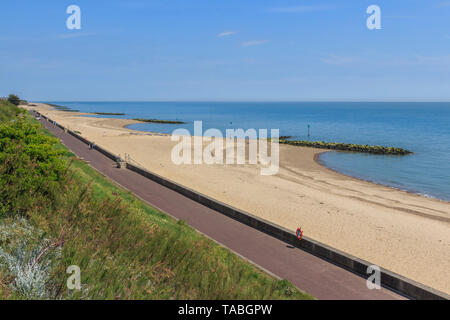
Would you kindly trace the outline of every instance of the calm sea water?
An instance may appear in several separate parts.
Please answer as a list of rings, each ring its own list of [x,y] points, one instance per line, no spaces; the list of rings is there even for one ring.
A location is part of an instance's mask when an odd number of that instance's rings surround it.
[[[341,152],[330,152],[322,154],[320,159],[326,166],[348,175],[433,197],[450,201],[450,103],[426,103],[326,102],[250,102],[78,102],[54,102],[54,103],[86,112],[121,112],[127,114],[118,118],[151,118],[167,120],[180,120],[188,123],[183,125],[157,124],[148,123],[130,125],[131,129],[156,132],[170,133],[177,128],[186,128],[193,132],[193,120],[203,120],[203,130],[216,127],[225,133],[225,129],[271,128],[280,129],[280,135],[289,135],[299,139],[307,139],[307,126],[310,125],[310,140],[392,146],[400,147],[411,150],[414,154],[406,156],[388,156]]]

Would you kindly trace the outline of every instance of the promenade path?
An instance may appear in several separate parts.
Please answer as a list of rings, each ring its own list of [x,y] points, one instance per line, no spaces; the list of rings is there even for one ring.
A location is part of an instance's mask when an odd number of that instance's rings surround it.
[[[366,279],[313,255],[285,243],[200,204],[182,195],[136,173],[127,169],[116,168],[115,162],[106,157],[96,150],[89,150],[87,145],[46,120],[42,119],[41,124],[50,131],[77,156],[89,162],[91,166],[116,183],[135,194],[152,206],[172,216],[183,220],[192,227],[233,251],[264,270],[278,277],[288,280],[300,289],[319,299],[353,299],[376,300],[385,299],[392,300],[405,298],[385,288],[370,290],[366,287]]]

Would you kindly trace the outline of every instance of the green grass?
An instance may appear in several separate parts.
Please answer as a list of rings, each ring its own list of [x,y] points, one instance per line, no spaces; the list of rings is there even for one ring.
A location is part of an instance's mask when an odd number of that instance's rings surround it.
[[[13,226],[19,214],[0,217],[0,226],[17,235],[18,239],[27,240],[28,248],[36,247],[43,238],[56,246],[43,256],[51,266],[46,284],[45,296],[50,299],[311,299],[310,295],[300,292],[287,281],[275,279],[218,244],[202,235],[182,221],[177,221],[143,202],[132,194],[118,186],[88,165],[77,158],[59,142],[53,145],[68,169],[66,176],[59,181],[59,187],[37,194],[35,202],[28,202],[27,211],[20,213],[32,227],[34,235],[27,238]],[[14,288],[15,278],[4,264],[0,269],[0,299],[26,298]],[[67,280],[66,267],[77,264],[81,270],[82,291],[70,291],[65,285]],[[13,254],[10,240],[0,241],[0,249]],[[51,136],[48,131],[42,130],[42,135]]]
[[[0,100],[0,122],[10,121],[11,120],[15,119],[17,115],[24,111],[20,108],[12,104],[5,100]]]

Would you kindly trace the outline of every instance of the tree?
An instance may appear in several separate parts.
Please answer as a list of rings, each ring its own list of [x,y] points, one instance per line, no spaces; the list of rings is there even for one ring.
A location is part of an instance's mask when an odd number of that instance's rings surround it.
[[[20,99],[17,95],[11,94],[10,94],[8,98],[8,101],[13,104],[17,106],[20,104]]]

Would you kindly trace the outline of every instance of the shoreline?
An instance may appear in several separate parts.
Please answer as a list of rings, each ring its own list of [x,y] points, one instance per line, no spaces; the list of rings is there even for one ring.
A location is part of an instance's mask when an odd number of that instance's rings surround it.
[[[314,156],[314,161],[326,169],[334,173],[342,175],[346,177],[360,181],[367,182],[379,186],[391,188],[397,191],[401,192],[405,192],[412,195],[432,200],[440,201],[444,203],[450,204],[450,201],[436,197],[432,196],[427,196],[418,192],[410,190],[403,189],[393,186],[374,181],[367,179],[361,178],[344,173],[327,166],[320,158],[321,155],[327,152],[342,152],[340,151],[332,150],[328,150],[319,153]]]
[[[358,181],[370,183],[378,186],[391,188],[398,192],[404,192],[413,196],[415,196],[441,202],[450,205],[450,202],[445,200],[433,197],[428,197],[408,190],[404,190],[393,186],[387,185],[364,179],[345,174],[331,168],[322,163],[322,162],[319,158],[321,154],[332,151],[322,151],[324,152],[317,153],[314,157],[314,161],[326,169],[332,172],[337,174],[342,175],[348,178],[357,180]],[[416,211],[400,208],[396,208],[407,213],[413,214],[424,217],[428,217],[428,216]],[[446,223],[450,223],[450,218],[433,217],[433,218],[441,221]]]
[[[357,177],[352,175],[341,172],[326,165],[320,158],[321,155],[328,152],[345,152],[347,151],[335,150],[324,150],[320,151],[314,155],[313,159],[317,164],[326,169],[332,172],[346,177],[352,179],[373,184],[379,186],[390,188],[400,192],[404,192],[418,197],[442,202],[450,205],[450,201],[436,197],[432,196],[427,196],[416,191],[411,190],[403,189],[387,184],[385,184],[371,180]],[[120,118],[94,117],[99,113],[89,112],[84,112],[63,110],[59,110],[50,105],[46,103],[38,103],[43,105],[47,105],[54,109],[55,111],[71,113],[70,116],[86,116],[92,118],[98,119],[113,120],[121,120],[126,123],[120,124],[121,128],[122,128],[131,132],[138,133],[145,135],[152,134],[150,135],[171,136],[171,134],[153,131],[136,130],[128,127],[133,124],[139,123],[143,123],[145,122],[136,119]],[[304,148],[310,148],[320,150],[322,150],[318,148],[306,147]],[[107,113],[103,114],[107,116]]]
[[[391,188],[398,191],[403,192],[420,197],[439,201],[450,204],[450,200],[443,199],[433,196],[429,196],[422,194],[417,191],[402,189],[391,185],[385,184],[367,179],[361,178],[344,173],[334,169],[326,165],[320,158],[321,155],[328,152],[345,152],[347,151],[335,150],[324,150],[314,155],[314,161],[318,164],[326,169],[349,178],[357,180],[374,184],[380,186]],[[123,128],[131,131],[135,131],[147,133],[158,134],[168,136],[171,134],[166,133],[150,131],[138,130],[132,129],[127,126],[135,123],[129,123],[122,126]],[[122,120],[128,120],[127,118]],[[129,120],[135,120],[134,118]],[[318,148],[312,148],[315,149],[320,149]]]
[[[450,200],[443,199],[433,196],[428,196],[413,190],[402,189],[388,184],[385,184],[371,180],[358,177],[348,174],[341,172],[326,165],[320,158],[321,155],[327,152],[345,152],[347,151],[335,150],[323,150],[315,154],[313,158],[316,163],[322,167],[332,172],[346,177],[352,179],[359,181],[370,183],[375,185],[394,189],[394,190],[407,193],[412,195],[445,203],[450,204]],[[39,104],[48,106],[52,108],[56,111],[63,112],[68,112],[72,116],[84,116],[97,119],[114,120],[121,120],[126,123],[120,125],[123,129],[131,131],[129,132],[140,133],[144,135],[150,134],[153,135],[167,136],[171,136],[171,134],[153,131],[136,130],[128,127],[133,124],[139,123],[143,123],[145,122],[136,119],[120,118],[96,117],[94,116],[99,115],[108,115],[108,113],[101,114],[93,112],[83,112],[67,110],[59,110],[53,106],[49,104],[45,103],[39,103]],[[321,150],[322,149],[310,147],[304,147],[309,148]]]
[[[327,150],[285,145],[280,145],[280,170],[276,176],[260,177],[258,168],[252,165],[174,165],[170,159],[170,152],[175,142],[171,142],[168,134],[149,133],[125,127],[135,122],[130,119],[80,117],[78,113],[51,110],[42,105],[34,108],[70,129],[79,131],[88,139],[118,155],[126,153],[148,170],[215,199],[269,221],[294,232],[301,225],[307,236],[313,239],[444,292],[450,293],[450,280],[444,277],[449,267],[450,255],[450,203],[437,199],[428,198],[417,194],[350,176],[338,172],[320,163],[319,156]]]
[[[320,158],[323,153],[335,151],[336,152],[346,152],[341,150],[325,150],[318,153],[314,156],[314,161],[321,166],[333,172],[344,176],[349,178],[374,184],[380,186],[391,188],[398,191],[429,199],[435,200],[450,204],[450,200],[442,199],[438,197],[430,195],[426,195],[417,191],[405,189],[402,189],[398,187],[367,179],[362,178],[341,172],[337,170],[327,166]],[[75,112],[77,115],[81,115],[99,119],[116,119],[116,118],[98,117],[94,117],[97,115],[110,115],[106,111],[105,113],[91,112],[83,112],[68,110],[58,110],[54,105],[46,103],[41,103],[39,104],[47,105],[51,107],[56,111],[65,112],[70,112],[73,116]],[[162,135],[169,136],[171,134],[166,133],[151,131],[137,130],[129,128],[128,126],[133,124],[146,122],[139,119],[117,118],[122,120],[130,122],[128,123],[124,123],[121,127],[128,130],[135,132],[139,132]]]

